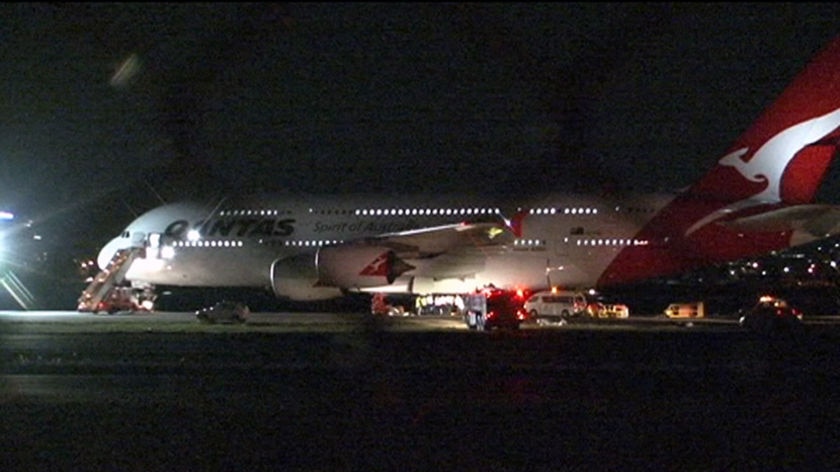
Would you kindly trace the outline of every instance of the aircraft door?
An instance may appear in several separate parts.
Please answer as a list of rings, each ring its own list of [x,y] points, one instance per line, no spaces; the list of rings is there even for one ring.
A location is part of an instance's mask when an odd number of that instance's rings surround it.
[[[132,247],[146,247],[146,233],[138,231],[136,232],[132,232],[130,236],[131,244]]]
[[[161,237],[163,236],[159,233],[149,233],[145,244],[146,248],[147,258],[151,258],[156,259],[161,257],[160,249],[162,244]]]

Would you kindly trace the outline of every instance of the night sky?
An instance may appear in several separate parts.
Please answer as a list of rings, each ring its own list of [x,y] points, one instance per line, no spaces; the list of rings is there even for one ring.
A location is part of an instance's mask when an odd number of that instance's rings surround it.
[[[549,190],[673,190],[686,186],[701,175],[822,46],[837,34],[838,5],[532,4],[494,5],[238,4],[59,4],[5,4],[0,7],[0,82],[0,205],[71,233],[92,245],[102,245],[137,213],[166,200],[185,198],[213,199],[230,192],[429,192],[528,193]]]

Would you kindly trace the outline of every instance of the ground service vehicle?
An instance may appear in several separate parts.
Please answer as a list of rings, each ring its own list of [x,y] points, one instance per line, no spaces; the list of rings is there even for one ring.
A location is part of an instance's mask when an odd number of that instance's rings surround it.
[[[523,297],[516,292],[497,289],[486,289],[464,297],[464,319],[469,329],[488,330],[495,328],[501,328],[518,329],[520,324],[526,319],[527,315],[523,307]]]
[[[371,314],[382,316],[404,316],[407,314],[403,306],[391,304],[384,293],[375,293],[371,299]]]
[[[701,318],[705,317],[705,304],[702,302],[684,303],[672,303],[664,310],[664,314],[669,318]]]
[[[538,322],[557,321],[573,316],[584,314],[587,308],[587,302],[585,297],[581,292],[561,291],[542,291],[534,294],[524,303],[524,308],[530,317]]]
[[[595,302],[587,304],[586,311],[587,315],[593,318],[629,318],[629,306],[622,304],[618,304]]]
[[[196,316],[198,320],[207,323],[244,323],[250,315],[250,310],[248,306],[238,302],[222,301],[208,307],[206,307],[196,311]]]
[[[133,294],[131,287],[115,287],[108,291],[106,296],[102,298],[99,302],[92,306],[88,303],[80,303],[77,310],[81,312],[104,313],[113,314],[119,312],[127,312],[150,311],[153,305],[150,300],[142,302]]]
[[[762,296],[757,304],[752,308],[741,313],[739,320],[739,324],[743,327],[756,332],[764,334],[769,334],[785,330],[801,329],[802,325],[802,320],[803,316],[802,312],[788,304],[786,300],[771,296]]]

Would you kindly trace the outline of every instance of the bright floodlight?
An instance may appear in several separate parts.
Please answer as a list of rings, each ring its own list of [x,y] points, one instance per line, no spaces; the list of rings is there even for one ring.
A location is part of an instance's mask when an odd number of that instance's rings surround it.
[[[187,239],[190,241],[198,241],[201,237],[199,231],[195,229],[192,229],[188,231],[187,235]]]
[[[14,219],[14,217],[13,213],[6,211],[0,211],[0,220],[10,220]]]
[[[175,250],[174,247],[170,246],[164,246],[161,250],[161,258],[166,259],[170,259],[174,258],[175,254]]]

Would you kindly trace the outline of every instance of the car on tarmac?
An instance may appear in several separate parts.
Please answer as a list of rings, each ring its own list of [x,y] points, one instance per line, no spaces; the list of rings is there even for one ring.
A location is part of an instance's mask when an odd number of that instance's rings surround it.
[[[745,328],[758,333],[768,334],[785,330],[792,330],[801,328],[802,324],[803,313],[799,310],[789,304],[786,300],[772,296],[762,296],[757,304],[749,309],[739,313],[739,325]]]
[[[196,317],[199,321],[210,324],[215,323],[244,323],[250,316],[250,310],[248,306],[240,302],[222,301],[211,306],[200,309],[196,311]]]

